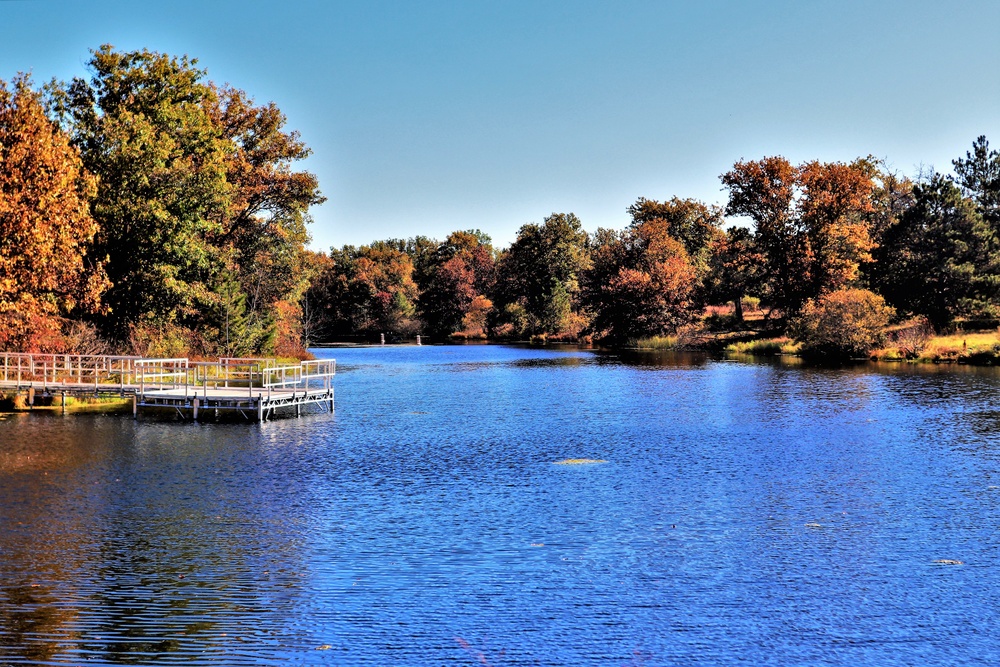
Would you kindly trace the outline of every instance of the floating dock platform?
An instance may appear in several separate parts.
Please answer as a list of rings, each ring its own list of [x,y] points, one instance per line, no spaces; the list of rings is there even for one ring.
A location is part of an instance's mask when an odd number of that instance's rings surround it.
[[[101,397],[132,397],[133,418],[147,410],[173,410],[185,418],[196,420],[223,412],[238,413],[249,420],[264,421],[280,413],[301,414],[303,407],[314,406],[332,413],[334,405],[335,360],[303,361],[296,365],[281,365],[277,360],[268,358],[221,358],[215,361],[192,361],[186,358],[147,358],[132,356],[53,354],[0,353],[0,390],[24,395],[30,407],[39,396],[59,397],[65,407],[67,396],[78,398]]]

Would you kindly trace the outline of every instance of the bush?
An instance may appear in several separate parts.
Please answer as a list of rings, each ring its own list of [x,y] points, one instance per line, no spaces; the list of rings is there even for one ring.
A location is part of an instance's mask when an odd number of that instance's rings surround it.
[[[892,328],[889,333],[889,338],[904,359],[916,359],[929,342],[933,336],[933,329],[926,318],[919,317]]]
[[[799,316],[793,323],[793,333],[803,344],[803,353],[808,355],[835,358],[847,358],[864,357],[873,349],[883,346],[885,342],[885,329],[894,313],[893,309],[886,305],[882,297],[868,290],[856,289],[845,289],[829,293],[806,303]]]

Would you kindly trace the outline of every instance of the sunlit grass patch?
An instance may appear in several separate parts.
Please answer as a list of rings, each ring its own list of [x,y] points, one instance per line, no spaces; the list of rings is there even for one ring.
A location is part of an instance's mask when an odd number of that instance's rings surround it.
[[[874,361],[902,361],[906,360],[906,356],[904,352],[897,347],[887,347],[870,351],[870,359]]]
[[[57,393],[46,394],[36,393],[34,405],[29,405],[25,392],[10,392],[5,395],[0,395],[0,412],[16,412],[32,410],[42,412],[63,412],[123,413],[131,411],[132,398],[115,396],[67,396],[63,407],[61,394]]]
[[[639,339],[634,342],[634,347],[641,349],[650,349],[667,350],[674,349],[678,346],[679,336],[655,336],[653,337]]]
[[[942,362],[965,362],[984,365],[995,365],[1000,364],[1000,336],[995,330],[985,332],[969,332],[931,338],[924,347],[919,356],[919,361]]]
[[[600,459],[578,458],[569,458],[571,459],[566,459],[555,462],[556,465],[579,465],[596,464],[607,463],[607,461]]]
[[[796,342],[787,337],[778,337],[780,338],[761,339],[731,343],[724,348],[726,353],[762,356],[776,356],[782,354],[798,354],[801,348],[801,343]]]

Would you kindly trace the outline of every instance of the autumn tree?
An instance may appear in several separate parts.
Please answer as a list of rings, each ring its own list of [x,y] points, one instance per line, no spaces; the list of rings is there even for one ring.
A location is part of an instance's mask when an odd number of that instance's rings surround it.
[[[753,221],[756,245],[764,259],[766,280],[762,287],[765,301],[788,315],[796,312],[807,299],[854,284],[859,280],[861,267],[872,259],[871,252],[875,246],[871,233],[877,210],[877,169],[870,159],[860,159],[850,164],[809,162],[796,167],[782,157],[767,157],[760,160],[737,162],[732,170],[722,176],[722,183],[730,191],[726,214],[746,217]]]
[[[419,299],[419,313],[431,335],[442,339],[461,329],[474,303],[481,312],[488,301],[487,294],[492,292],[495,280],[495,254],[488,236],[477,230],[454,232],[436,248],[431,260],[424,268],[425,276]]]
[[[723,185],[729,190],[729,201],[726,207],[726,215],[744,216],[752,220],[757,247],[765,259],[767,279],[762,296],[765,301],[778,307],[793,310],[804,300],[807,292],[808,272],[811,256],[793,216],[792,206],[796,195],[797,171],[792,164],[782,157],[769,157],[754,161],[738,161],[732,170],[721,177]]]
[[[845,288],[858,282],[861,266],[872,259],[871,252],[875,246],[870,234],[873,217],[876,211],[876,167],[870,160],[861,159],[850,164],[807,162],[798,168],[802,192],[798,205],[797,215],[806,238],[811,256],[809,295],[816,295]]]
[[[325,267],[313,282],[306,298],[317,313],[315,329],[326,339],[355,335],[400,334],[416,333],[416,324],[413,319],[416,312],[417,287],[413,279],[413,263],[411,257],[391,242],[376,242],[367,246],[332,249]]]
[[[69,138],[46,116],[39,93],[33,90],[29,78],[21,74],[10,85],[0,80],[0,349],[34,351],[64,351],[63,318],[71,314],[94,313],[99,310],[99,298],[107,284],[102,262],[86,252],[99,226],[89,213],[88,202],[95,189],[95,180],[83,167],[78,151],[70,145]]]
[[[751,231],[744,227],[733,226],[716,237],[709,248],[709,275],[707,281],[707,292],[713,303],[731,301],[734,307],[734,316],[737,322],[743,322],[743,297],[757,291],[763,279],[764,256],[757,250],[755,239]]]
[[[868,290],[860,289],[843,289],[826,293],[816,299],[808,300],[792,324],[792,330],[796,338],[803,343],[803,353],[812,356],[839,359],[865,357],[870,351],[883,345],[885,341],[885,329],[894,314],[893,308],[887,306],[883,297]]]
[[[556,333],[583,328],[584,317],[581,311],[580,284],[583,272],[589,268],[588,236],[577,216],[570,214],[550,214],[541,225],[533,223],[522,226],[514,242],[500,257],[497,268],[497,286],[494,300],[500,324],[516,325],[514,335],[529,335],[541,333]]]
[[[332,278],[332,270],[333,262],[326,253],[306,250],[306,262],[312,269],[309,283],[299,302],[299,307],[302,314],[300,323],[301,344],[307,349],[316,343],[321,342],[327,337],[324,318],[324,295],[329,293],[329,285],[325,283]]]
[[[611,342],[620,343],[636,338],[672,333],[695,317],[693,297],[697,282],[697,272],[683,243],[670,234],[670,225],[661,217],[634,224],[622,232],[604,229],[598,230],[592,244],[592,266],[586,273],[584,297],[594,317],[591,326],[598,336]]]

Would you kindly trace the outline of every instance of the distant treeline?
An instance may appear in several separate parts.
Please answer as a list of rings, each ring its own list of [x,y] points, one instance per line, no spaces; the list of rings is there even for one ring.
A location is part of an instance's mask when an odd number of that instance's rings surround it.
[[[811,161],[796,166],[781,156],[738,162],[720,178],[729,195],[725,208],[676,197],[664,202],[641,198],[627,209],[632,223],[623,231],[600,229],[589,235],[575,215],[559,213],[522,227],[511,247],[498,251],[481,231],[457,231],[442,242],[420,236],[331,250],[305,298],[306,334],[313,342],[360,334],[411,336],[421,332],[442,341],[450,337],[575,340],[585,337],[612,343],[668,334],[702,316],[707,305],[733,303],[733,323],[741,322],[746,297],[763,306],[770,324],[778,328],[798,322],[800,331],[816,324],[800,321],[804,312],[815,320],[829,307],[852,313],[851,317],[876,321],[894,311],[897,317],[921,316],[940,330],[959,317],[996,317],[1000,312],[1000,155],[980,136],[966,155],[953,161],[954,175],[924,174],[915,179],[900,176],[869,156],[848,164]],[[727,215],[741,223],[727,225]]]
[[[301,355],[310,344],[348,338],[409,337],[577,340],[588,338],[613,344],[675,332],[703,315],[706,306],[731,303],[733,324],[741,322],[746,300],[761,304],[772,327],[808,331],[844,329],[840,321],[867,321],[871,330],[886,318],[919,316],[940,330],[959,318],[1000,316],[1000,155],[981,137],[953,164],[954,174],[899,175],[871,157],[851,162],[792,164],[781,156],[738,162],[720,178],[729,196],[724,208],[677,197],[664,201],[641,198],[627,209],[632,223],[623,230],[598,229],[590,235],[573,213],[557,213],[521,228],[511,247],[497,250],[482,231],[457,231],[440,241],[418,236],[314,253],[307,250],[309,207],[323,201],[315,176],[293,167],[310,152],[274,104],[256,105],[242,90],[210,82],[194,60],[143,51],[121,52],[105,45],[91,54],[90,78],[35,86],[27,75],[0,84],[0,348],[39,351],[114,351],[161,355]]]

